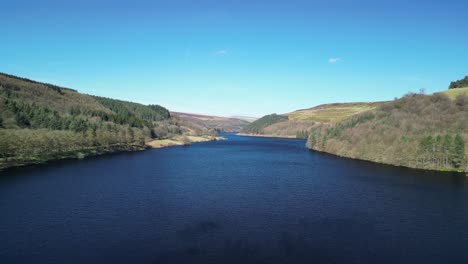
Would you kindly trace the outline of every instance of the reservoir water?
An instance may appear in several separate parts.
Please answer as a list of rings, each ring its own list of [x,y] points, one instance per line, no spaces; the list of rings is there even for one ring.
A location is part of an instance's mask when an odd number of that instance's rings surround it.
[[[308,151],[303,140],[244,137],[227,134],[228,141],[200,143],[187,147],[178,147],[109,155],[80,160],[57,161],[48,164],[12,169],[0,172],[0,263],[290,263],[468,263],[468,179],[458,174],[431,172],[400,168],[341,158]]]

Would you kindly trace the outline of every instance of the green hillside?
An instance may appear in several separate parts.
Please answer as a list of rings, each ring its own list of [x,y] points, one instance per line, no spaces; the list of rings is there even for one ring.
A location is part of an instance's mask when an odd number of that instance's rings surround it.
[[[468,171],[467,150],[465,146],[468,141],[468,97],[462,94],[451,100],[446,93],[437,93],[432,95],[410,94],[394,101],[383,104],[372,110],[352,116],[338,123],[320,125],[313,128],[307,143],[308,148],[341,156],[407,167],[440,170],[463,170]]]
[[[158,105],[147,105],[87,95],[79,93],[75,90],[0,73],[0,168],[24,164],[41,162],[53,159],[79,157],[117,151],[143,149],[149,139],[168,138],[185,134],[210,134],[214,132],[205,128],[171,116],[168,110]]]
[[[320,105],[312,108],[299,110],[283,115],[268,115],[252,123],[243,130],[244,133],[265,135],[281,137],[288,137],[307,138],[312,128],[313,127],[319,124],[332,124],[338,122],[356,114],[371,110],[382,104],[384,102],[362,103],[340,103]]]
[[[288,120],[288,117],[283,115],[271,114],[272,115],[267,115],[251,123],[245,127],[244,127],[242,131],[243,133],[256,134],[264,134],[264,129],[267,127],[280,122]]]

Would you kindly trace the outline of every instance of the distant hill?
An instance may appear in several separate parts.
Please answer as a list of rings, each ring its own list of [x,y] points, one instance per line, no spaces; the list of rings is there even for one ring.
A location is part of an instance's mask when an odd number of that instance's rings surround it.
[[[307,138],[307,147],[312,150],[321,151],[340,156],[371,161],[388,164],[423,169],[468,171],[468,148],[464,148],[468,141],[468,87],[463,88],[466,78],[452,83],[450,87],[455,88],[429,95],[409,93],[401,98],[386,102],[354,103],[342,103],[326,104],[281,115],[268,115],[247,126],[243,131],[245,134],[269,136]]]
[[[455,81],[451,82],[449,86],[449,89],[463,88],[468,87],[468,76],[463,77],[465,78]]]
[[[242,116],[230,116],[229,118],[241,119],[242,120],[246,121],[250,123],[256,121],[254,120],[260,119],[256,117]]]
[[[272,136],[306,138],[309,136],[311,128],[318,124],[331,124],[345,119],[353,115],[374,109],[383,102],[364,103],[342,103],[326,104],[307,109],[303,109],[281,115],[277,115],[278,118],[272,118],[271,115],[259,119],[248,126],[241,132],[245,133]]]
[[[176,112],[172,112],[172,114],[180,117],[181,118],[210,129],[213,129],[219,132],[238,132],[242,130],[246,126],[251,123],[241,118],[222,117],[194,114]]]
[[[246,134],[269,136],[287,137],[308,138],[312,128],[318,125],[332,125],[347,119],[355,115],[376,109],[388,102],[359,102],[355,103],[339,103],[325,104],[280,115],[283,118],[271,118],[271,116],[266,116],[254,122],[241,131]],[[447,95],[451,99],[455,100],[458,95],[468,93],[468,76],[461,80],[455,81],[450,84],[450,89],[440,93]],[[269,122],[263,122],[266,118]]]
[[[172,116],[166,108],[158,105],[144,105],[136,103],[82,94],[75,90],[54,85],[38,82],[28,79],[0,73],[0,168],[25,164],[42,162],[53,159],[79,157],[117,151],[142,149],[146,147],[146,142],[155,139],[163,139],[185,135],[213,135],[215,131]]]
[[[244,133],[255,134],[264,134],[264,129],[270,126],[280,122],[288,120],[288,117],[283,115],[271,114],[272,115],[267,115],[253,122],[247,126],[243,128],[242,132]]]

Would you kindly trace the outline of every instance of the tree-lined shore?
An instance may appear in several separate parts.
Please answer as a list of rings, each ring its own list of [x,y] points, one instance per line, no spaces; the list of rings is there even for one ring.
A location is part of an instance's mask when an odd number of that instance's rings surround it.
[[[132,151],[145,149],[149,141],[167,139],[184,136],[216,136],[215,131],[172,115],[166,108],[158,105],[145,105],[119,100],[82,94],[72,89],[56,86],[6,74],[0,74],[0,168],[36,163],[40,163],[50,160],[66,158],[81,158],[91,155],[96,155],[118,151]]]
[[[340,156],[399,166],[432,170],[468,171],[468,104],[468,77],[451,83],[448,90],[430,95],[426,95],[423,88],[419,93],[409,93],[401,98],[386,102],[356,103],[338,103],[322,105],[308,109],[304,109],[281,115],[268,115],[252,123],[244,129],[244,134],[263,136],[307,138],[307,148]]]
[[[307,147],[314,150],[330,153],[340,156],[406,167],[435,170],[468,171],[468,154],[465,146],[468,141],[468,96],[462,93],[453,100],[449,99],[447,95],[440,93],[429,95],[410,93],[399,99],[386,103],[374,110],[357,115],[336,124],[325,124],[314,127],[307,141]]]

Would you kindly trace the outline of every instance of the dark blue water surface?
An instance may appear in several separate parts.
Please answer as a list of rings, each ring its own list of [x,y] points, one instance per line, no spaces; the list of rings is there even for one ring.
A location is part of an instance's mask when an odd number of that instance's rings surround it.
[[[356,161],[307,151],[302,140],[240,137],[228,134],[228,141],[195,144],[189,147],[178,147],[131,153],[124,153],[79,160],[53,162],[49,164],[8,170],[0,173],[0,263],[297,263],[468,263],[468,180],[462,175],[427,172]]]

